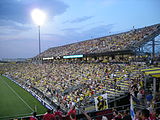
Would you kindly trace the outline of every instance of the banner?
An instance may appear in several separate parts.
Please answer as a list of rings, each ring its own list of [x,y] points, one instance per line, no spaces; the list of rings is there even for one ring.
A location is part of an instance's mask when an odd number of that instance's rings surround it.
[[[98,111],[108,109],[108,103],[107,98],[107,94],[107,93],[100,96],[94,98],[95,100],[95,105],[96,111]]]

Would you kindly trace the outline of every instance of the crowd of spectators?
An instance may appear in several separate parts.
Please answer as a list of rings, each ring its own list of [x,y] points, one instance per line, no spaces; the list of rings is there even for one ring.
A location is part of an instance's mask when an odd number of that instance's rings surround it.
[[[97,119],[96,116],[92,117],[86,112],[82,110],[81,114],[82,112],[83,117],[79,118],[81,120],[100,120],[98,119],[103,120],[159,120],[160,118],[160,112],[159,114],[153,113],[152,113],[147,109],[140,109],[142,110],[137,110],[134,117],[132,117],[129,110],[119,111],[113,110],[112,112],[111,119],[109,116],[105,115],[99,116]],[[40,116],[36,116],[36,112],[33,112],[33,115],[28,119],[31,120],[77,120],[78,118],[76,116],[76,111],[74,107],[74,106],[65,114],[58,109],[55,111],[50,110],[48,109],[46,113],[44,115]]]
[[[113,114],[114,116],[112,120],[159,120],[160,118],[160,114],[158,114],[156,115],[154,111],[154,113],[149,111],[149,110],[144,108],[140,110],[137,110],[135,113],[134,119],[133,117],[132,119],[129,111],[129,110],[124,111],[120,112],[114,111]]]
[[[146,67],[145,65],[133,64],[113,64],[91,63],[83,64],[85,63],[67,64],[69,63],[63,64],[44,64],[22,63],[18,64],[5,64],[0,66],[1,70],[3,69],[8,77],[9,76],[15,80],[20,84],[25,86],[29,89],[36,88],[44,94],[49,98],[53,100],[53,102],[57,101],[61,108],[69,108],[74,105],[84,107],[94,102],[94,97],[103,94],[108,93],[108,97],[113,96],[120,92],[124,94],[130,91],[130,93],[134,98],[136,105],[143,106],[145,105],[150,112],[153,113],[155,112],[154,107],[155,109],[155,102],[160,101],[158,95],[154,100],[151,91],[144,91],[144,78],[143,74],[140,74],[140,70]]]
[[[15,64],[11,65],[8,69],[11,69],[5,74],[15,79],[19,83],[23,85],[28,86],[28,88],[32,88],[33,87],[43,92],[46,96],[54,101],[55,98],[64,108],[69,108],[71,104],[72,105],[78,103],[89,102],[93,101],[93,97],[96,96],[103,94],[108,93],[108,96],[114,96],[114,94],[118,91],[123,93],[128,91],[129,87],[129,77],[130,77],[134,78],[134,74],[130,74],[130,71],[135,69],[136,68],[133,64],[133,66],[124,64],[101,64],[103,63],[95,64],[80,64],[76,63],[78,64],[40,64],[42,65],[36,64]]]
[[[130,49],[130,47],[135,45],[136,44],[140,43],[145,38],[153,33],[159,29],[159,23],[158,25],[154,25],[152,26],[146,27],[139,29],[135,29],[128,32],[118,34],[109,36],[101,37],[102,38],[97,38],[90,40],[88,40],[76,43],[66,45],[57,47],[54,47],[47,50],[40,54],[40,57],[44,57],[53,56],[57,57],[58,56],[70,55],[79,54],[86,54],[99,53],[111,51],[126,50]]]
[[[78,64],[40,64],[42,65],[36,64],[18,64],[6,65],[5,69],[9,69],[7,73],[5,74],[17,80],[17,82],[30,88],[34,87],[35,88],[41,91],[48,97],[52,99],[57,99],[57,103],[58,101],[64,108],[68,107],[69,109],[70,104],[74,104],[92,97],[95,96],[106,93],[108,93],[109,96],[115,94],[113,93],[118,91],[121,92],[125,92],[129,90],[129,88],[133,88],[137,93],[139,98],[137,99],[141,99],[141,94],[136,91],[143,91],[143,76],[140,75],[142,74],[138,74],[140,67],[138,65],[116,64],[104,64],[100,63],[96,64],[91,63],[89,64],[80,64],[76,63]],[[114,91],[110,93],[107,92],[110,90]]]
[[[154,114],[155,103],[160,99],[159,97],[153,98],[151,91],[145,91],[144,86],[144,76],[140,72],[140,70],[148,66],[136,64],[105,64],[102,62],[97,63],[76,63],[72,64],[68,63],[54,64],[56,63],[48,64],[20,63],[14,64],[6,64],[0,65],[0,69],[3,70],[3,74],[7,75],[23,86],[27,87],[29,89],[35,89],[41,92],[55,103],[59,105],[64,109],[68,109],[72,107],[70,106],[86,107],[87,105],[94,104],[94,97],[107,93],[108,97],[108,100],[113,98],[113,96],[124,94],[130,92],[131,95],[136,103],[135,106],[146,106],[150,113]],[[154,26],[146,27],[141,29],[133,30],[128,32],[110,36],[95,39],[81,42],[58,47],[51,48],[39,55],[42,57],[55,56],[59,56],[77,54],[83,54],[100,53],[109,51],[126,50],[128,46],[136,44],[141,41],[149,35],[150,35],[158,29],[159,29],[159,25],[152,25]],[[70,116],[70,119],[76,119],[74,115],[68,113],[68,116]],[[117,60],[116,58],[111,60],[113,62],[117,62],[120,58]],[[127,112],[122,115],[123,117],[128,115]],[[119,116],[116,111],[113,115]],[[51,114],[49,110],[47,114]],[[113,118],[115,120],[118,118]],[[36,116],[35,114],[32,116]]]
[[[55,111],[48,109],[46,113],[44,115],[38,116],[37,116],[36,112],[33,112],[33,115],[29,117],[29,120],[76,120],[76,111],[75,106],[72,106],[68,112],[67,113],[63,113],[60,109],[60,105],[59,107],[58,105]]]

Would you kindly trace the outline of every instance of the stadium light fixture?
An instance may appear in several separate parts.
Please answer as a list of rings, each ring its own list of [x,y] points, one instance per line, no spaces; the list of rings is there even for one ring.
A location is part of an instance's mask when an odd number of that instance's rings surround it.
[[[45,11],[44,13],[42,10],[35,8],[37,9],[35,9],[31,12],[31,16],[35,24],[38,25],[38,29],[39,43],[39,56],[41,52],[41,42],[40,39],[41,41],[40,36],[40,26],[42,26],[44,24],[46,17]]]
[[[44,24],[46,17],[46,15],[42,10],[38,9],[34,9],[31,14],[32,18],[36,25],[41,26]]]

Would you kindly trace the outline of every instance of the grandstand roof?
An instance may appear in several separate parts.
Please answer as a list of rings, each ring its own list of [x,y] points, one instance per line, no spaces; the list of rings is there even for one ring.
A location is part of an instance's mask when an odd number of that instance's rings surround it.
[[[70,55],[77,55],[82,54],[85,56],[93,56],[98,55],[98,56],[118,54],[128,54],[133,53],[134,50],[140,47],[150,41],[154,38],[160,34],[160,24],[155,24],[157,25],[154,25],[138,29],[133,30],[126,32],[118,34],[107,36],[102,37],[75,43],[70,44],[62,46],[50,48],[39,55],[35,57],[41,56],[39,57],[52,57]]]

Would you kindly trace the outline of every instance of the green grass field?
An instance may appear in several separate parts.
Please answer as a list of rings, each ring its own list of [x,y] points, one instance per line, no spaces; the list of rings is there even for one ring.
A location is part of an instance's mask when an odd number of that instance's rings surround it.
[[[15,84],[14,82],[7,78],[3,76],[0,76],[0,120],[2,119],[6,120],[10,118],[15,118],[25,116],[30,116],[33,111],[35,111],[35,107],[37,110],[37,114],[44,114],[46,112],[46,108],[45,107],[41,105],[42,104],[29,93],[22,88]]]

